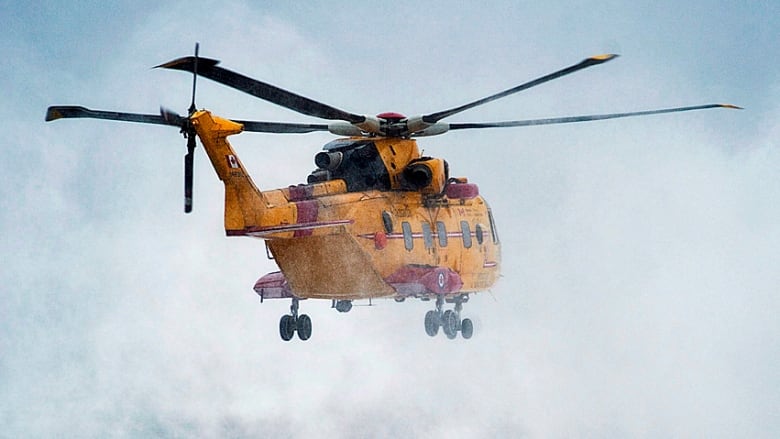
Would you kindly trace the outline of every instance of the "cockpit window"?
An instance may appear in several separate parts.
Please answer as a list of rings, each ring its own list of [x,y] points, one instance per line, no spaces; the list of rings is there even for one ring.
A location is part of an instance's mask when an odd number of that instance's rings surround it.
[[[499,244],[499,240],[497,232],[494,218],[491,209],[488,209],[488,214],[490,225],[492,239],[495,244]]]

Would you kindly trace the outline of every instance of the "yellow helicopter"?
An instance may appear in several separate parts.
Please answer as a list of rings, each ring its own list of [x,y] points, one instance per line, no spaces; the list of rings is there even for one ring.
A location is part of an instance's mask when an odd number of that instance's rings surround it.
[[[477,185],[461,177],[451,177],[445,159],[422,156],[414,138],[442,134],[450,130],[512,127],[567,123],[715,108],[740,108],[729,104],[712,104],[634,112],[486,123],[443,123],[442,119],[615,58],[614,54],[599,55],[512,88],[448,110],[411,117],[392,112],[371,116],[350,113],[217,66],[220,61],[199,57],[197,44],[194,56],[177,59],[156,67],[193,72],[192,101],[186,118],[161,107],[160,114],[142,114],[93,110],[77,106],[49,106],[46,121],[64,118],[91,118],[177,126],[188,140],[185,161],[185,212],[191,212],[195,140],[198,136],[225,190],[224,223],[227,236],[247,236],[265,240],[267,252],[281,270],[262,276],[254,285],[255,292],[263,299],[291,299],[290,314],[283,315],[279,323],[280,337],[288,342],[296,333],[301,340],[308,340],[313,332],[310,316],[298,313],[301,299],[329,299],[338,312],[349,312],[355,300],[393,297],[398,303],[408,298],[432,300],[436,306],[425,314],[424,327],[428,336],[436,336],[440,328],[448,338],[472,338],[474,327],[471,320],[460,315],[471,294],[489,289],[498,280],[500,269],[500,242],[493,214]],[[307,183],[261,192],[247,173],[227,137],[244,131],[275,133],[306,133],[325,130],[342,137],[329,143],[314,158],[316,169],[307,177]],[[225,119],[195,107],[196,77],[204,77],[303,114],[332,121],[327,124],[284,123]],[[454,305],[444,311],[445,303]]]

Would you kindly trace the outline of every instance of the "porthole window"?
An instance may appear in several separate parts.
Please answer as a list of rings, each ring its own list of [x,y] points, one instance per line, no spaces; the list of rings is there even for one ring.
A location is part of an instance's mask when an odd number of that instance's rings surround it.
[[[383,210],[382,215],[382,219],[383,223],[386,233],[390,234],[391,233],[393,232],[393,224],[392,215],[388,212]]]
[[[412,232],[411,230],[411,226],[407,221],[402,222],[402,226],[404,242],[406,250],[412,251],[414,245]]]
[[[429,249],[433,248],[433,244],[432,231],[429,223],[423,221],[422,225],[422,229],[424,241],[425,249]]]
[[[447,245],[447,234],[446,227],[444,222],[439,221],[438,223],[437,221],[437,232],[438,242],[440,247],[446,247]]]
[[[484,238],[484,234],[483,227],[480,223],[475,226],[475,233],[477,242],[480,246],[483,242]]]
[[[464,248],[471,248],[472,244],[471,233],[469,223],[466,221],[461,221],[461,229]]]

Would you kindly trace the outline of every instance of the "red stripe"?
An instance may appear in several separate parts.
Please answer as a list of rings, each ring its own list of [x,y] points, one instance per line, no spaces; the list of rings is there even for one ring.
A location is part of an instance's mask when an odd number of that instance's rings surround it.
[[[301,185],[297,186],[289,186],[289,201],[300,201],[310,199],[313,195],[313,186],[309,185]]]
[[[261,227],[253,227],[241,230],[226,230],[226,234],[229,236],[247,236],[247,235],[260,237],[267,234],[306,230],[312,230],[318,228],[332,227],[334,226],[345,225],[354,223],[354,220],[337,220],[335,221],[324,221],[295,224]]]
[[[311,223],[316,222],[319,208],[319,202],[316,200],[308,200],[306,201],[296,202],[297,214],[297,224]],[[300,237],[309,236],[313,233],[311,227],[306,229],[298,230],[294,231],[294,237]]]
[[[389,239],[403,239],[404,235],[401,233],[392,233],[385,236]],[[462,232],[449,232],[445,235],[450,238],[462,237]],[[370,239],[374,239],[375,233],[365,234],[357,235],[363,238]],[[419,239],[424,237],[424,233],[412,233],[411,236],[415,239]],[[432,233],[432,238],[438,238],[438,233]],[[472,232],[470,236],[476,236],[476,232]]]

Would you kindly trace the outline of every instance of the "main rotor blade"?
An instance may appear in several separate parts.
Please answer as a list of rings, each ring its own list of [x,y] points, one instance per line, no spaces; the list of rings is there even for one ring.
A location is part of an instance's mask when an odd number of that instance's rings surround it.
[[[483,123],[457,123],[449,124],[449,130],[487,128],[515,127],[569,123],[600,120],[658,114],[717,108],[742,109],[741,107],[729,104],[707,104],[703,105],[663,109],[633,112],[608,114],[588,115],[540,119],[501,122]]]
[[[318,131],[328,131],[329,129],[328,125],[322,124],[308,124],[286,123],[255,121],[232,120],[235,122],[242,124],[244,131],[252,132],[275,133],[308,133]]]
[[[87,118],[102,119],[143,123],[165,125],[179,126],[180,124],[173,120],[167,119],[160,115],[143,114],[94,110],[79,106],[52,106],[47,109],[46,121],[51,121],[63,118]]]
[[[533,80],[512,88],[478,100],[450,109],[422,116],[422,120],[427,123],[435,123],[442,119],[467,110],[533,87],[549,81],[575,72],[582,69],[609,61],[619,56],[615,54],[605,54],[591,57],[584,60],[579,63]]]
[[[51,121],[63,118],[88,118],[135,122],[181,127],[187,118],[179,115],[165,108],[161,108],[161,115],[156,115],[94,110],[79,106],[53,106],[48,108],[45,121]],[[318,131],[329,131],[328,124],[306,124],[237,120],[232,121],[242,124],[246,132],[285,133],[308,133]]]
[[[216,66],[220,61],[204,58],[197,58],[197,74],[267,101],[306,115],[317,117],[329,120],[341,120],[356,124],[366,121],[366,116],[350,113],[296,94],[266,83],[256,80],[235,72]],[[157,66],[155,67],[187,71],[195,73],[196,66],[194,57],[183,57]]]

